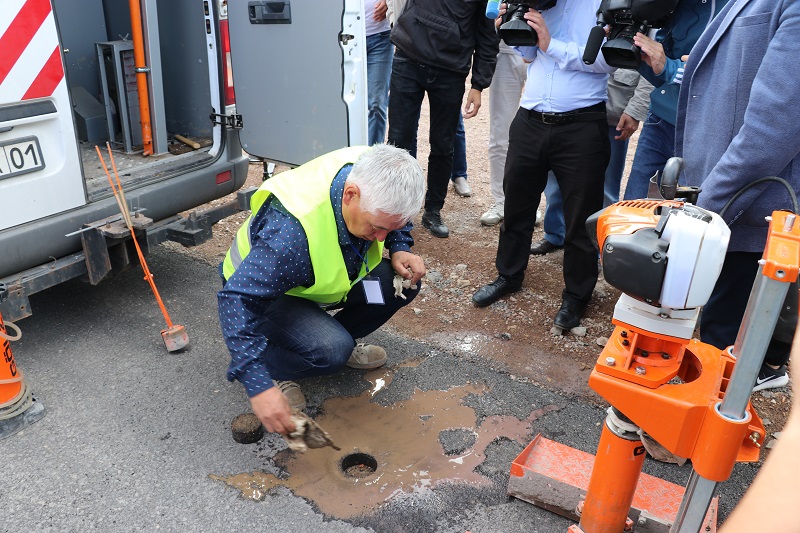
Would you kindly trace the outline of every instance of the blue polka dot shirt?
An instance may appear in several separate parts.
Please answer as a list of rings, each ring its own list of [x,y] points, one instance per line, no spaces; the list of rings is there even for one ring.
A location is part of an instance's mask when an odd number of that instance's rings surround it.
[[[218,312],[223,335],[231,355],[231,360],[227,373],[228,381],[239,380],[250,398],[274,385],[267,366],[262,358],[269,341],[258,329],[265,311],[277,297],[298,286],[311,286],[315,281],[304,229],[298,220],[286,210],[277,198],[271,195],[253,219],[250,228],[251,250],[218,294]],[[356,237],[347,230],[342,214],[343,187],[353,165],[345,165],[334,178],[331,188],[331,198],[342,254],[351,280],[355,279],[361,267],[370,242]],[[403,228],[389,233],[384,244],[389,252],[410,251],[413,241],[411,234],[412,223]]]

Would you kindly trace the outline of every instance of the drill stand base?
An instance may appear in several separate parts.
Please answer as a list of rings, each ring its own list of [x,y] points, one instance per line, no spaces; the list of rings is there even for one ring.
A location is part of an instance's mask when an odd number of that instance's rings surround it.
[[[537,435],[533,440],[513,462],[507,490],[508,494],[575,521],[581,520],[576,511],[579,504],[585,497],[595,459],[593,455],[547,439]],[[681,486],[641,473],[629,515],[633,522],[633,531],[643,533],[668,533],[678,511],[685,489]],[[714,498],[707,514],[701,532],[710,533],[716,532],[717,518],[717,498]],[[594,533],[585,531],[575,525],[570,528],[570,533]]]

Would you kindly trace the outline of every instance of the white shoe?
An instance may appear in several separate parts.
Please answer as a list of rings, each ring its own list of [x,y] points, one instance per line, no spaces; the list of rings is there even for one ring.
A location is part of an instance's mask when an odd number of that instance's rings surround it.
[[[353,350],[351,356],[345,365],[351,368],[362,369],[374,369],[384,365],[387,360],[387,355],[385,350],[381,347],[376,345],[362,344],[358,344]]]
[[[464,197],[469,197],[472,195],[472,191],[466,177],[458,177],[453,180],[453,184],[456,192],[459,196]]]
[[[496,225],[503,220],[504,216],[504,203],[496,203],[491,206],[480,218],[480,224],[487,226],[492,226]]]

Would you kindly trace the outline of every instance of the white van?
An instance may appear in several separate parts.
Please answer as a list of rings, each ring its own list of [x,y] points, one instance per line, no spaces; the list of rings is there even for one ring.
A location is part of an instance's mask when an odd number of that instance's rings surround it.
[[[0,309],[5,319],[14,320],[31,314],[29,295],[82,275],[94,285],[117,269],[136,263],[115,199],[94,147],[100,146],[107,162],[106,141],[111,145],[131,212],[145,249],[168,239],[192,246],[209,239],[213,223],[247,206],[246,195],[222,206],[183,217],[176,215],[241,189],[247,174],[250,156],[296,165],[340,147],[366,143],[366,52],[361,1],[348,0],[139,0],[140,17],[126,0],[4,0],[0,15],[0,282],[8,286],[8,298]],[[141,21],[142,46],[138,46],[133,21]]]

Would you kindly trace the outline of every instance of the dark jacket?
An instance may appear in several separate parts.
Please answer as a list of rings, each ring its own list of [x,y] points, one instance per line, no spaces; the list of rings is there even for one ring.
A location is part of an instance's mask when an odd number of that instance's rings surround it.
[[[485,17],[486,0],[409,0],[392,31],[391,40],[402,54],[412,60],[422,64],[453,71],[467,75],[472,67],[471,87],[480,90],[489,86],[494,72],[499,45],[499,39],[494,28],[494,21]]]

